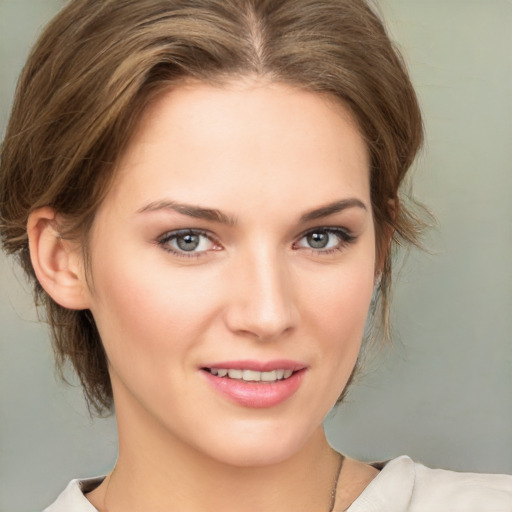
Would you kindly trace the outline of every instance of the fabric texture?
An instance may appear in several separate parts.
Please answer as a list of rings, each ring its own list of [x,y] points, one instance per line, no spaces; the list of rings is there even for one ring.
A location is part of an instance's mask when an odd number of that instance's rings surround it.
[[[512,512],[512,476],[455,472],[441,469],[431,469],[412,461],[408,456],[401,456],[382,465],[374,464],[382,470],[347,510],[347,512]],[[72,480],[53,505],[47,508],[43,512],[98,512],[83,495],[101,483],[103,477],[85,480]]]
[[[349,508],[347,512],[512,512],[512,476],[470,473],[463,473],[439,469],[431,469],[412,461],[408,456],[401,456],[387,463],[376,478],[368,486],[359,497]]]

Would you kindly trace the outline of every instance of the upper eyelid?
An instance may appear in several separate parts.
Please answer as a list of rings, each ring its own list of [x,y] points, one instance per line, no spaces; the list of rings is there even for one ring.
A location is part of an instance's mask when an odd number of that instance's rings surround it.
[[[344,227],[338,226],[332,226],[326,225],[328,226],[318,226],[311,228],[307,229],[297,236],[296,241],[307,235],[319,231],[325,231],[331,233],[342,233],[351,238],[355,237],[354,233],[349,229]]]
[[[163,241],[168,240],[181,235],[191,234],[204,236],[212,241],[217,242],[217,237],[216,237],[208,231],[202,229],[194,228],[185,228],[181,229],[167,231],[158,237],[158,241]]]

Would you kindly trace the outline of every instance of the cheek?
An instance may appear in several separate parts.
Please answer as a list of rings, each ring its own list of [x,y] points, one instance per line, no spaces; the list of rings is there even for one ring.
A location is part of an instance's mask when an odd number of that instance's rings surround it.
[[[311,313],[317,317],[320,325],[329,330],[333,339],[344,339],[349,338],[352,331],[363,332],[374,287],[374,260],[372,250],[356,252],[347,262],[334,267],[322,277],[320,281],[310,283],[308,287],[309,302],[311,309]]]
[[[94,270],[95,299],[92,311],[111,364],[115,366],[117,362],[132,364],[136,361],[151,359],[153,364],[163,364],[163,352],[171,350],[177,354],[186,347],[191,348],[199,341],[200,333],[216,314],[215,297],[208,291],[214,287],[205,286],[204,279],[191,279],[187,269],[181,272],[171,272],[168,266],[151,264],[140,265],[140,258],[125,258],[111,254],[108,259],[103,259],[106,263]],[[107,264],[108,260],[117,264]]]
[[[340,271],[334,272],[326,284],[317,291],[310,294],[311,302],[315,304],[315,309],[319,318],[325,319],[325,325],[332,325],[335,330],[335,325],[348,324],[359,325],[366,317],[373,290],[373,273],[364,271],[360,272],[346,272]]]
[[[319,301],[317,321],[317,328],[321,330],[324,344],[327,348],[323,351],[322,356],[327,361],[330,357],[337,361],[333,369],[342,368],[350,373],[357,357],[364,333],[365,325],[372,294],[373,280],[363,279],[351,282],[347,279],[340,282],[338,287],[330,290],[330,296],[326,297]]]
[[[307,298],[310,335],[318,340],[318,357],[325,369],[326,380],[326,392],[336,399],[349,378],[355,364],[361,345],[374,286],[374,263],[373,252],[369,250],[354,257],[350,262],[334,267],[319,281],[308,283],[308,300]],[[335,381],[338,386],[332,386]]]

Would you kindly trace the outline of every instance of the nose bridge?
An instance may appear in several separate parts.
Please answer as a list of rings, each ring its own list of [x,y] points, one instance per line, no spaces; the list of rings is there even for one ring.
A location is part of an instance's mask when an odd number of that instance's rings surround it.
[[[297,320],[297,313],[290,270],[286,263],[286,255],[271,247],[260,244],[240,256],[237,266],[237,275],[233,276],[236,292],[233,296],[230,307],[231,329],[251,334],[260,339],[270,339],[280,335],[294,327]]]

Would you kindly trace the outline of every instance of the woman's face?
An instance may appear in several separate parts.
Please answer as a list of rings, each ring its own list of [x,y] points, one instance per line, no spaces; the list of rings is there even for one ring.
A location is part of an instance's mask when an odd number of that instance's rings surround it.
[[[148,108],[122,160],[116,181],[97,214],[91,236],[92,285],[88,300],[103,341],[108,358],[120,430],[127,435],[157,436],[229,464],[241,465],[277,463],[300,451],[321,427],[321,423],[347,382],[358,355],[375,277],[375,239],[369,188],[369,165],[365,145],[346,108],[328,98],[282,84],[238,83],[222,88],[193,83],[165,94]]]

